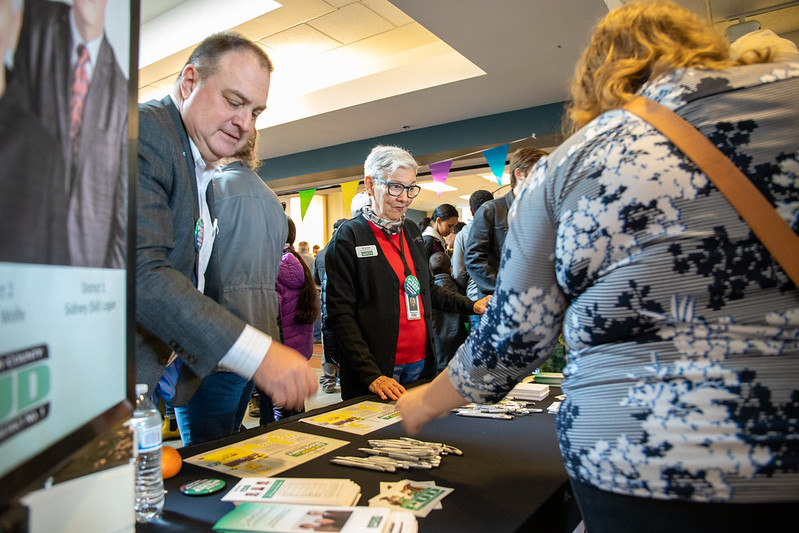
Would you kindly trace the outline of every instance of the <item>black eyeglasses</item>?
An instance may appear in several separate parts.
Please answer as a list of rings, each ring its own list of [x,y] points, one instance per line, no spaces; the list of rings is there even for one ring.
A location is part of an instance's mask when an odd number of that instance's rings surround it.
[[[417,185],[406,186],[397,182],[390,182],[373,176],[373,179],[386,185],[388,190],[388,194],[395,197],[402,196],[403,190],[407,191],[407,195],[409,199],[415,198],[421,192],[421,187]]]

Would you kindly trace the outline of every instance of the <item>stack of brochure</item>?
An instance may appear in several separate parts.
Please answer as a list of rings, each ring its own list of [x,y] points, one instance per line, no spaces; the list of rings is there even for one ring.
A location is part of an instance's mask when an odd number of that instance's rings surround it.
[[[531,401],[540,401],[546,398],[549,394],[549,385],[546,385],[534,383],[518,383],[507,396],[516,400]]]
[[[284,533],[303,531],[332,531],[346,533],[415,533],[419,530],[416,518],[411,512],[377,507],[316,506],[278,504],[243,503],[219,520],[212,528],[219,533],[238,533],[261,532]]]
[[[533,381],[536,383],[556,386],[560,386],[564,378],[563,374],[559,372],[539,372],[533,376]]]
[[[230,501],[238,505],[245,502],[256,503],[275,503],[334,506],[351,506],[356,504],[361,497],[360,486],[348,479],[328,478],[243,478],[221,500]]]

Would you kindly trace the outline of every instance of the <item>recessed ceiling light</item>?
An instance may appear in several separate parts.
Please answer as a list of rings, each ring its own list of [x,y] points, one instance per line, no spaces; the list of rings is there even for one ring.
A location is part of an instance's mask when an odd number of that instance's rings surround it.
[[[439,193],[440,192],[445,192],[454,191],[458,189],[444,183],[433,181],[429,181],[431,182],[419,183],[419,186],[423,189],[428,190]]]
[[[497,177],[490,173],[488,174],[481,174],[480,176],[484,179],[493,183],[497,183]],[[501,185],[510,185],[510,178],[509,174],[503,173],[501,180]]]

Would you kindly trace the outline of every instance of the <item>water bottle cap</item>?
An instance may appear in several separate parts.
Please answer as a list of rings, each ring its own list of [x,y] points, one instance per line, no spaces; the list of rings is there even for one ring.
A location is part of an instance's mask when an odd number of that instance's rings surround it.
[[[136,396],[145,395],[148,391],[148,385],[146,384],[136,384],[135,387],[135,392]]]

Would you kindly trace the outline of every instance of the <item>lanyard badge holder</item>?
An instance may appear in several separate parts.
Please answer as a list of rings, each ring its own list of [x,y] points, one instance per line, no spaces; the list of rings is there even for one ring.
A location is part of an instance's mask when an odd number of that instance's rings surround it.
[[[402,231],[399,235],[400,245],[398,249],[396,245],[389,234],[383,231],[391,244],[398,251],[403,264],[405,278],[403,282],[403,291],[405,299],[407,320],[418,320],[422,318],[421,313],[419,297],[421,286],[417,277],[413,275],[405,258],[404,249],[404,240]]]
[[[419,302],[420,286],[419,280],[412,274],[406,276],[403,284],[404,288],[404,294],[406,303],[407,319],[410,320],[417,320],[421,319],[421,314]]]

